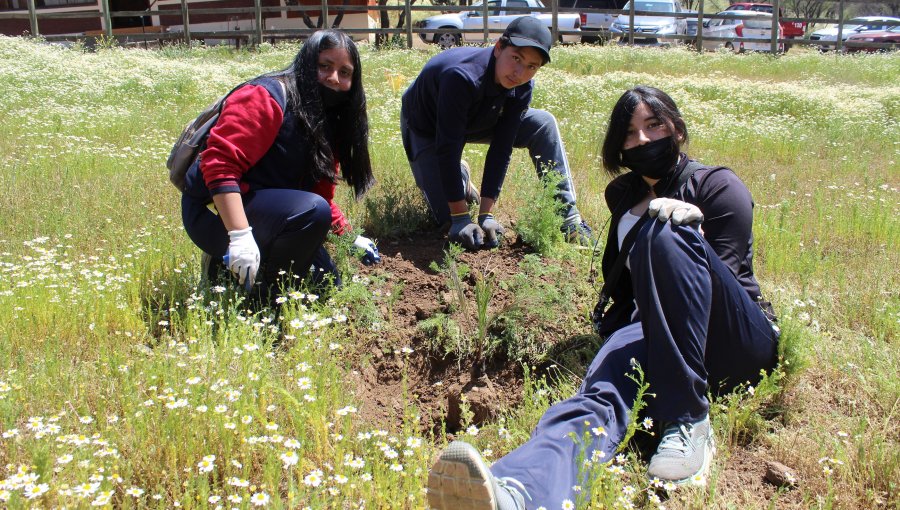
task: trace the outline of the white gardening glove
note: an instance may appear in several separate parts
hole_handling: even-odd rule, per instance
[[[697,224],[702,223],[704,217],[699,208],[692,204],[685,202],[669,198],[657,198],[650,201],[648,208],[648,213],[650,217],[656,217],[659,221],[664,222],[671,220],[673,225],[692,224]]]
[[[363,254],[360,260],[366,265],[372,265],[380,262],[381,260],[377,247],[372,239],[359,235],[355,239],[353,244],[357,248],[362,251]]]
[[[226,254],[223,259],[225,264],[238,278],[239,282],[245,289],[249,291],[254,283],[260,264],[260,252],[252,234],[252,227],[247,227],[246,229],[234,230],[228,232],[230,240]]]

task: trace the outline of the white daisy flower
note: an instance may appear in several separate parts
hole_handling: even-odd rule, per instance
[[[255,506],[263,506],[267,505],[270,499],[269,495],[264,492],[256,492],[250,499],[251,503]]]

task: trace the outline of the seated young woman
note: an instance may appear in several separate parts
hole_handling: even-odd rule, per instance
[[[638,390],[632,364],[640,364],[652,394],[644,414],[662,425],[660,444],[649,462],[648,477],[675,483],[703,483],[715,450],[707,395],[747,382],[754,383],[776,363],[779,332],[769,304],[763,301],[753,270],[752,198],[738,175],[728,168],[703,166],[683,153],[689,132],[673,99],[657,88],[639,86],[624,93],[613,109],[602,150],[604,168],[613,177],[604,194],[612,216],[602,267],[613,305],[607,310],[603,300],[595,311],[595,328],[605,340],[575,395],[548,408],[527,442],[489,467],[474,447],[458,440],[448,445],[428,475],[428,501],[433,509],[506,509],[569,508],[577,500],[576,487],[586,488],[586,468],[576,461],[582,453],[598,470],[613,457],[624,435]],[[622,251],[624,267],[618,277],[614,269]],[[591,436],[587,443],[573,441],[587,433]]]

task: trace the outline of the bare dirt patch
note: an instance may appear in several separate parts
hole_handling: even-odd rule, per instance
[[[459,401],[464,395],[473,414],[471,422],[477,425],[496,416],[499,410],[516,406],[521,399],[524,380],[523,362],[537,369],[537,377],[554,364],[580,376],[599,346],[599,337],[591,334],[585,311],[592,296],[586,281],[586,269],[577,257],[563,260],[539,258],[509,230],[499,249],[460,253],[457,260],[470,268],[461,282],[468,310],[460,310],[458,295],[450,288],[448,275],[432,268],[432,263],[442,263],[449,248],[445,234],[436,231],[419,233],[415,238],[383,239],[379,245],[383,263],[363,270],[362,274],[385,281],[382,287],[396,294],[379,302],[387,327],[362,343],[351,374],[364,420],[389,426],[398,422],[407,405],[415,405],[421,417],[422,430],[455,432],[461,426]],[[480,363],[469,344],[464,356],[444,355],[446,344],[436,345],[437,335],[421,326],[433,318],[450,317],[468,343],[475,337],[479,325],[475,293],[476,283],[490,280],[492,292],[487,309],[487,334],[497,348]]]
[[[780,489],[766,479],[768,461],[772,461],[767,452],[761,449],[748,449],[740,448],[732,451],[719,475],[717,485],[717,499],[735,504],[739,508],[757,508],[777,498],[777,508],[803,508],[801,495],[799,490]]]
[[[471,361],[439,356],[432,353],[430,348],[431,340],[419,326],[420,322],[440,313],[447,313],[450,299],[445,276],[430,269],[431,262],[441,262],[447,247],[446,236],[437,232],[427,232],[414,239],[385,240],[378,245],[383,258],[381,264],[364,270],[366,274],[388,278],[402,292],[390,310],[381,310],[392,318],[383,339],[370,341],[362,351],[364,355],[351,375],[363,418],[369,422],[382,424],[399,423],[408,404],[416,405],[420,414],[423,429],[438,431],[445,421],[448,433],[454,431],[460,426],[459,399],[464,394],[474,415],[473,422],[480,423],[493,417],[501,409],[516,405],[522,396],[523,374],[520,363],[501,354],[490,359],[483,367]],[[529,250],[520,242],[506,242],[497,250],[462,253],[458,260],[474,269],[465,281],[467,299],[474,306],[473,285],[475,272],[494,275],[498,282],[508,279],[518,272],[518,264]],[[498,310],[510,304],[514,297],[500,285],[496,285],[490,304],[490,310]],[[477,325],[474,313],[453,315],[463,330],[472,331]],[[546,342],[559,341],[558,333],[548,332]],[[395,346],[386,348],[384,338]],[[403,352],[401,347],[410,347],[412,352]]]

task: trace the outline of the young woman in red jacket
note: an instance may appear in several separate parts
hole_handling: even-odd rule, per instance
[[[272,295],[282,274],[307,275],[312,266],[315,280],[330,273],[338,284],[340,278],[323,244],[329,230],[345,235],[351,228],[334,199],[336,182],[343,181],[354,187],[357,200],[374,184],[368,148],[368,126],[360,60],[356,45],[345,33],[326,29],[310,36],[288,68],[253,79],[230,94],[199,158],[187,173],[181,211],[186,232],[213,268],[223,263],[249,291],[258,280],[263,295]],[[358,235],[354,244],[364,252],[363,261],[371,264],[380,260],[373,240]]]

